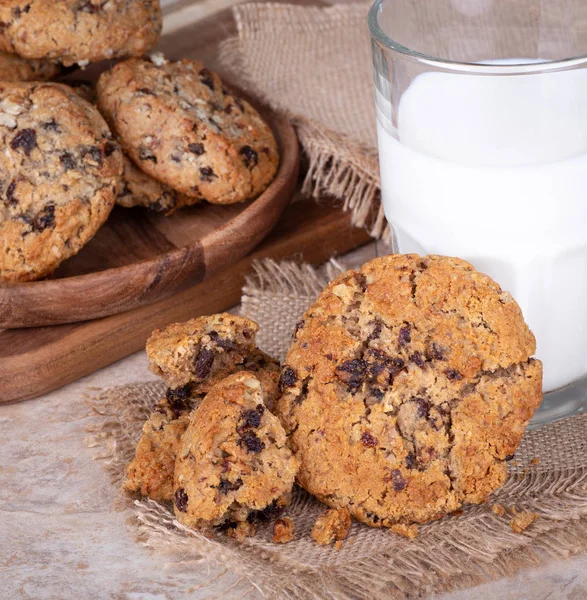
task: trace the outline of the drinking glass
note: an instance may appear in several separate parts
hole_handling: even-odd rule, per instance
[[[537,340],[537,356],[544,362],[544,399],[533,424],[551,421],[582,410],[587,393],[587,2],[580,0],[375,0],[369,14],[375,84],[382,201],[391,227],[395,252],[457,256],[467,260],[489,275],[514,296]]]

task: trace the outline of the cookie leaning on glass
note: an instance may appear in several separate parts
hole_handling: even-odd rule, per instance
[[[532,358],[536,342],[513,298],[490,279],[462,260],[436,256],[394,255],[370,261],[358,271],[349,271],[332,282],[302,317],[283,367],[280,383],[283,392],[276,409],[290,437],[291,446],[301,462],[298,483],[332,508],[348,508],[354,518],[373,526],[391,526],[397,523],[426,522],[443,516],[468,503],[480,503],[504,483],[507,475],[506,459],[514,453],[541,397],[542,363]]]

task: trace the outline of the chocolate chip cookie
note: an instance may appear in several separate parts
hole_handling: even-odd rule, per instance
[[[0,236],[2,247],[0,255],[0,279],[6,281],[29,281],[41,278],[53,272],[62,261],[77,253],[106,220],[114,204],[122,171],[122,154],[105,122],[94,106],[83,100],[67,86],[50,83],[0,83],[0,141],[3,151],[0,156]]]
[[[190,413],[201,401],[206,393],[195,393],[193,384],[188,384],[179,388],[168,390],[165,398],[159,402],[143,427],[143,434],[137,446],[135,457],[127,469],[127,478],[123,487],[126,491],[137,492],[156,500],[172,500],[174,467],[181,438],[188,425]],[[278,394],[279,364],[269,356],[258,350],[254,350],[243,362],[234,368],[238,371],[248,370],[260,382],[266,408],[271,409]],[[222,373],[216,371],[213,376],[215,380],[220,381],[231,374],[229,371]]]
[[[255,337],[259,327],[256,323],[248,319],[226,313],[196,318],[183,323],[174,323],[162,330],[155,330],[147,342],[146,349],[151,371],[165,380],[172,389],[192,382],[197,388],[197,392],[208,391],[217,381],[216,375],[223,377],[234,370],[235,366],[244,362],[247,357],[256,350]]]
[[[266,408],[262,385],[253,373],[242,372],[230,376],[214,387],[195,410],[181,442],[174,475],[174,499],[175,513],[179,521],[185,525],[202,529],[227,523],[250,522],[259,516],[264,519],[279,512],[279,506],[291,491],[299,464],[286,443],[286,435],[278,419]]]
[[[176,191],[141,171],[129,158],[124,156],[124,170],[122,178],[122,184],[116,202],[117,204],[126,208],[142,207],[158,213],[169,215],[181,207],[196,204],[202,199],[187,196]]]
[[[28,60],[17,55],[4,52],[0,52],[0,81],[47,81],[57,76],[61,70],[59,66],[53,62],[45,60]]]
[[[155,46],[162,30],[162,16],[159,0],[3,0],[0,4],[0,50],[17,54],[29,59],[50,59],[68,66],[77,63],[83,66],[89,62],[129,56],[140,56]]]
[[[390,526],[396,523],[428,522],[457,509],[464,503],[479,503],[506,481],[506,459],[515,452],[526,426],[541,401],[542,363],[530,357],[535,353],[535,341],[516,302],[493,281],[462,260],[436,256],[396,255],[372,260],[357,271],[349,271],[332,282],[300,321],[282,371],[280,383],[283,394],[276,407],[289,435],[291,446],[302,462],[297,482],[334,509],[347,507],[354,517],[372,526]]]
[[[226,89],[218,76],[196,61],[184,60],[179,61],[128,59],[102,75],[98,83],[98,105],[119,138],[125,151],[144,172],[184,194],[218,204],[241,202],[258,196],[275,176],[279,161],[276,141],[269,127],[252,106]]]

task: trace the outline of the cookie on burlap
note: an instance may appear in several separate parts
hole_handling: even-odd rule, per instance
[[[507,479],[506,459],[515,452],[528,422],[541,401],[541,362],[530,358],[535,351],[535,340],[513,298],[490,279],[462,260],[436,256],[394,255],[372,260],[359,270],[342,274],[326,288],[298,325],[282,371],[280,383],[283,394],[276,407],[289,435],[292,448],[301,461],[298,483],[333,508],[348,508],[354,517],[372,526],[389,526],[395,523],[425,522],[441,517],[467,503],[481,503]]]
[[[0,4],[0,50],[17,54],[29,59],[51,59],[69,66],[75,63],[82,65],[95,61],[130,56],[140,56],[155,46],[162,30],[162,15],[159,0],[49,0],[3,0]]]
[[[201,199],[189,197],[176,191],[140,170],[129,158],[124,156],[124,170],[122,178],[122,184],[116,202],[120,206],[127,208],[142,207],[158,213],[169,215],[179,208],[199,203]]]
[[[259,517],[264,519],[277,514],[291,492],[299,463],[287,445],[285,432],[278,419],[266,408],[263,386],[254,374],[246,371],[229,376],[211,390],[193,413],[188,427],[182,439],[174,473],[174,499],[175,513],[179,521],[185,525],[202,529],[227,523],[250,522]]]
[[[190,412],[198,406],[205,394],[194,392],[192,383],[182,387],[168,390],[165,398],[159,402],[143,427],[143,433],[137,446],[135,457],[127,469],[127,478],[123,486],[126,491],[139,493],[156,500],[172,500],[173,490],[173,475],[176,458],[181,438],[188,425]],[[236,371],[246,370],[252,372],[261,383],[265,404],[271,410],[278,393],[279,363],[259,350],[254,350],[246,357],[244,363],[235,366]],[[230,375],[229,370],[223,373],[216,371],[212,377],[219,381]]]
[[[229,92],[216,74],[206,69],[201,62],[186,60],[171,62],[159,58],[153,60],[131,59],[118,64],[101,76],[98,85],[98,105],[120,140],[125,151],[144,172],[184,194],[218,204],[241,202],[258,196],[269,184],[276,174],[279,160],[276,142],[270,128],[251,105]]]
[[[114,204],[122,171],[122,154],[99,112],[67,86],[50,83],[2,83],[0,87],[0,141],[3,151],[0,156],[0,236],[2,247],[0,258],[0,279],[6,281],[30,281],[49,275],[64,260],[78,252],[106,220]]]
[[[61,70],[59,66],[53,62],[45,60],[28,60],[17,55],[4,52],[0,52],[0,81],[47,81],[57,76]]]
[[[195,392],[206,392],[217,382],[216,373],[222,378],[237,365],[243,363],[247,357],[256,350],[255,342],[256,334],[259,328],[256,323],[248,319],[226,313],[199,317],[183,323],[174,323],[161,330],[155,330],[147,342],[146,349],[149,360],[149,366],[152,372],[165,380],[172,389],[190,383],[196,384]]]

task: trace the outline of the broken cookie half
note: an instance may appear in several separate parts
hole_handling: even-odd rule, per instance
[[[191,383],[197,393],[206,392],[229,372],[233,371],[236,366],[243,363],[256,349],[255,337],[259,327],[255,322],[245,318],[225,313],[196,318],[183,323],[172,324],[162,330],[155,330],[148,341],[146,348],[151,371],[165,380],[170,387],[174,388]]]
[[[194,412],[182,440],[175,467],[174,482],[174,504],[176,517],[184,525],[204,530],[216,526],[237,527],[239,523],[267,520],[278,516],[288,501],[299,465],[287,444],[285,432],[279,421],[266,407],[264,389],[259,379],[252,372],[241,372],[229,376],[211,390]]]

